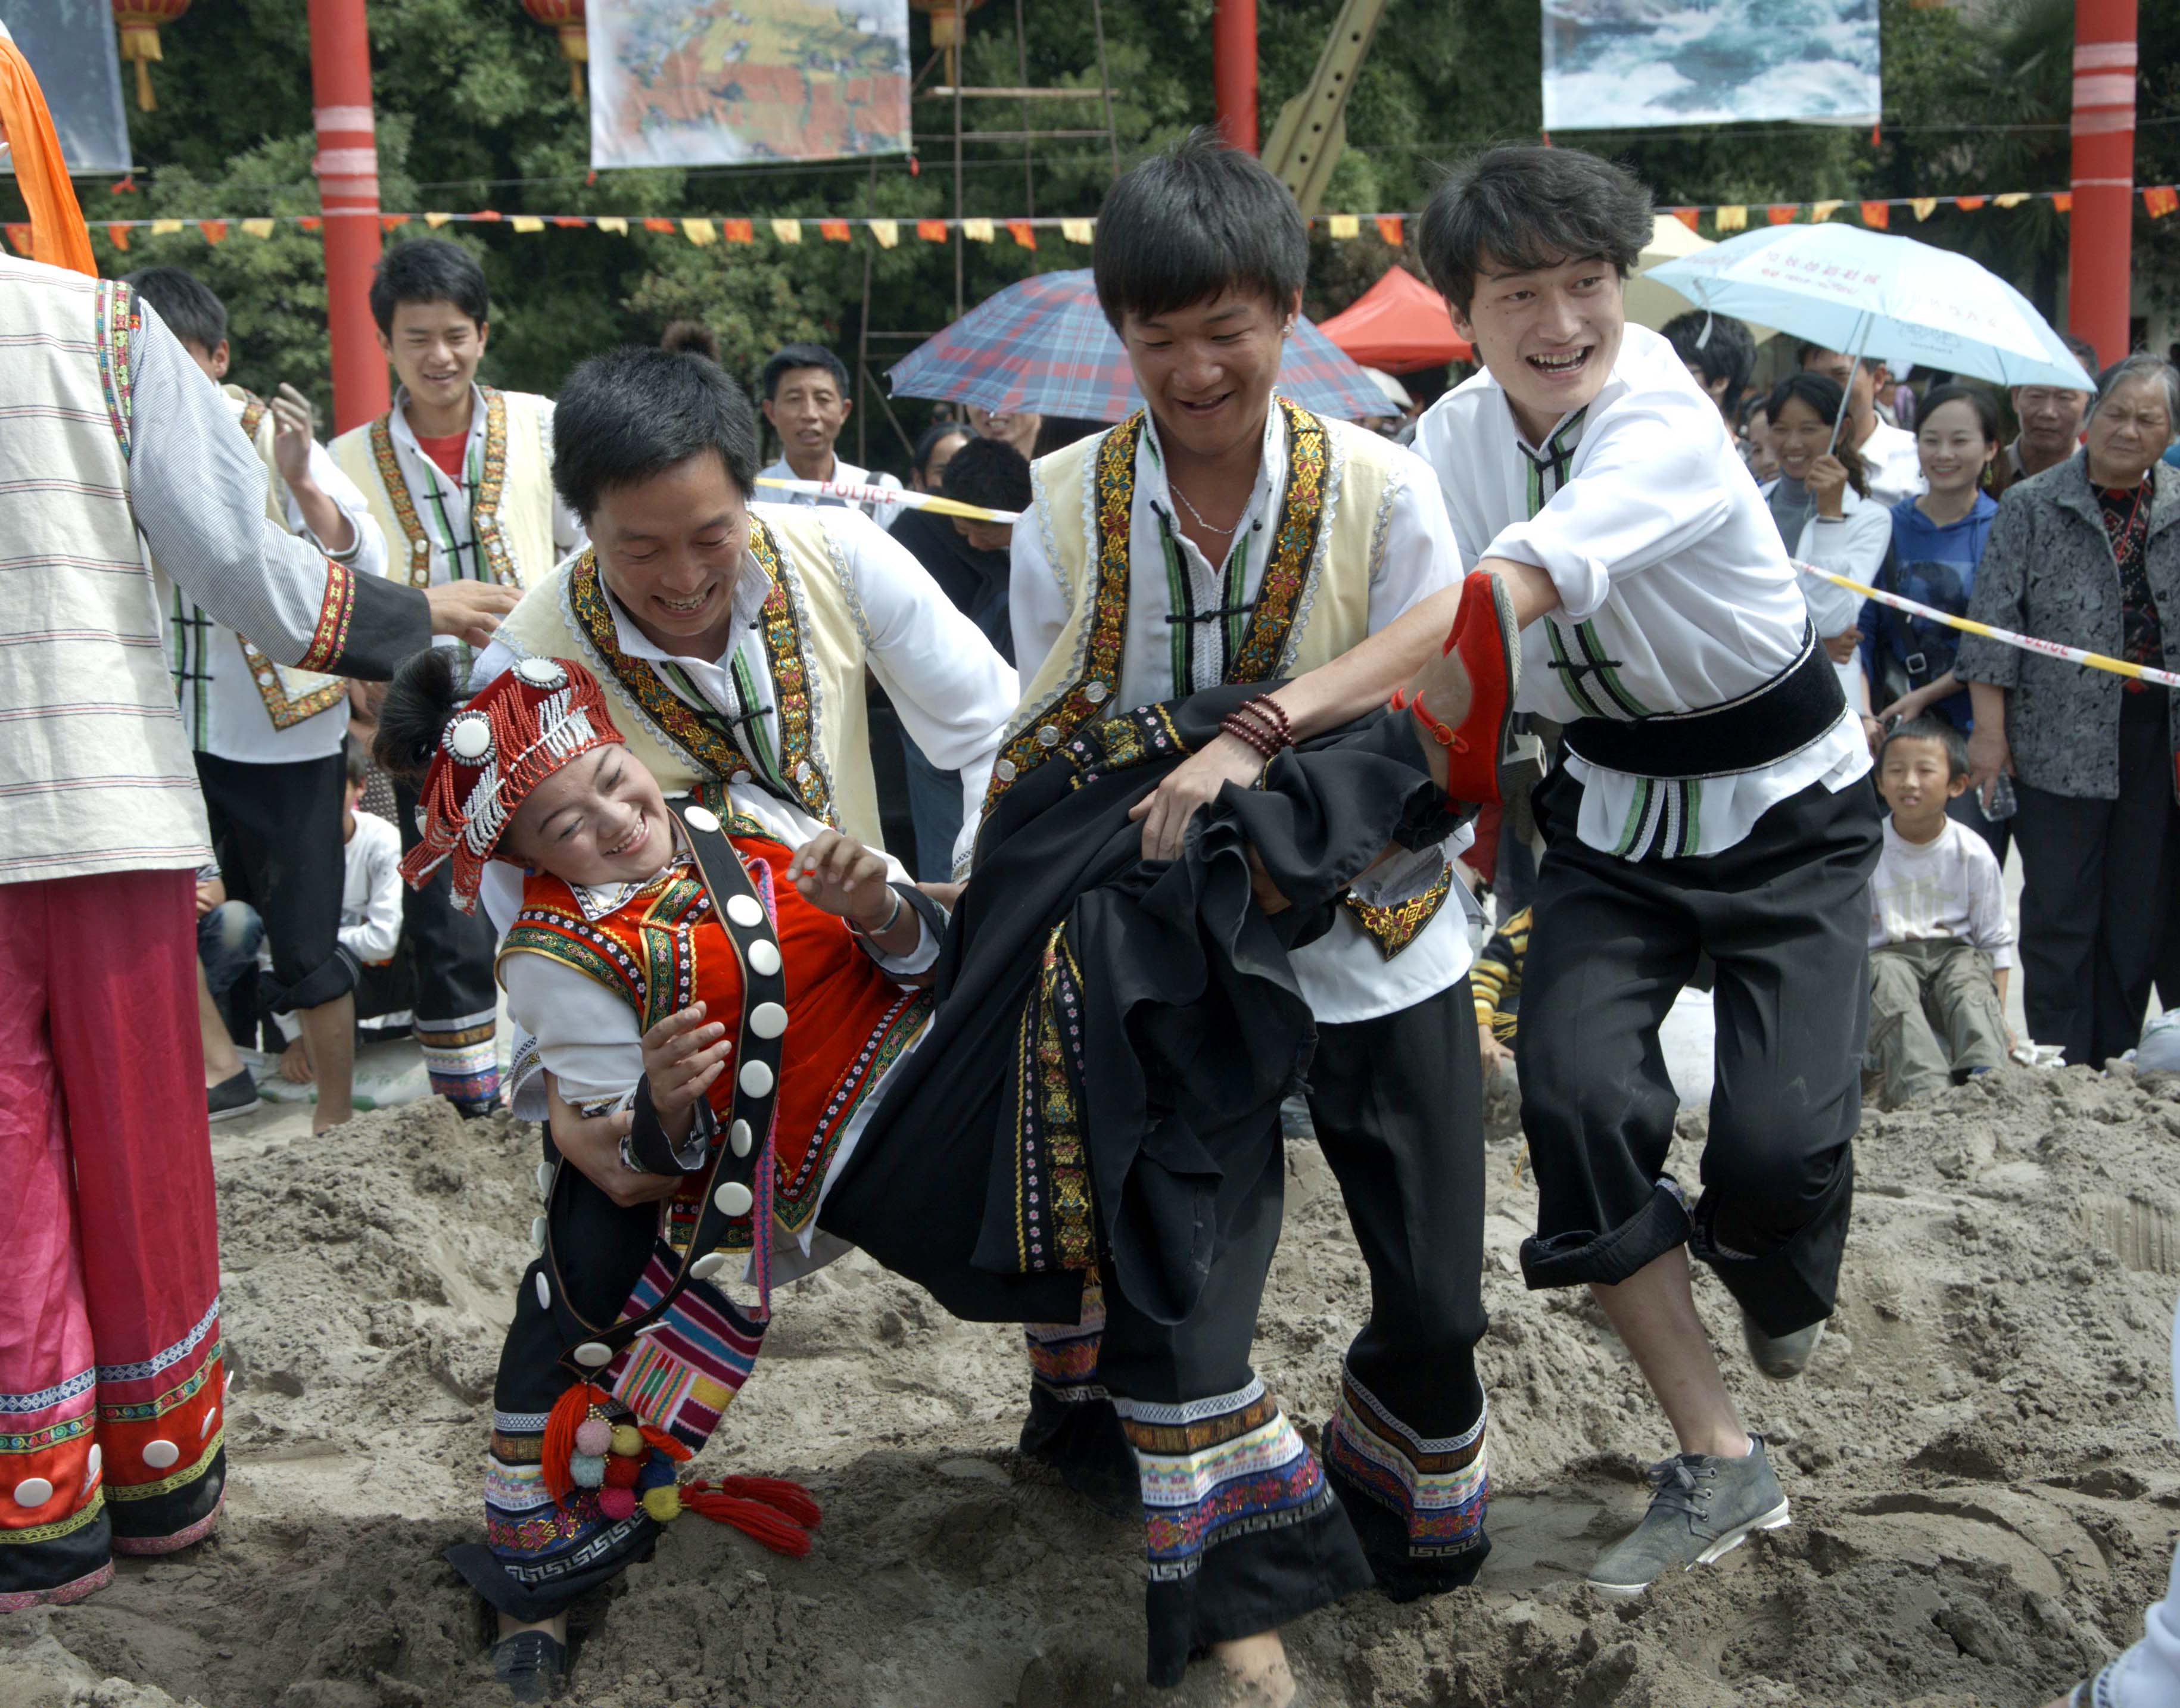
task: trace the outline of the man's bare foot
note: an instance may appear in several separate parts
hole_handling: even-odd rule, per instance
[[[280,1077],[287,1082],[298,1085],[315,1084],[315,1074],[306,1039],[300,1036],[289,1044],[280,1057],[277,1069]]]
[[[1245,1708],[1285,1708],[1295,1700],[1297,1688],[1279,1634],[1275,1629],[1230,1642],[1211,1644],[1210,1653],[1225,1672],[1229,1700]]]

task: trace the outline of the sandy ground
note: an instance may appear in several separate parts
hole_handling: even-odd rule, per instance
[[[1745,1704],[2035,1708],[2135,1636],[2180,1530],[2180,1475],[2166,1354],[2179,1257],[2180,1082],[2009,1070],[1922,1109],[1867,1119],[1841,1313],[1808,1377],[1775,1387],[1748,1370],[1725,1295],[1706,1279],[1699,1296],[1748,1415],[1773,1441],[1795,1523],[1632,1605],[1605,1603],[1581,1586],[1581,1570],[1641,1509],[1640,1468],[1666,1445],[1627,1356],[1583,1298],[1523,1291],[1513,1255],[1534,1208],[1510,1140],[1492,1145],[1488,1259],[1494,1555],[1476,1588],[1407,1608],[1364,1595],[1302,1623],[1292,1645],[1313,1704],[1725,1708]],[[315,1142],[300,1109],[270,1109],[217,1130],[232,1390],[229,1506],[215,1540],[169,1560],[124,1562],[115,1584],[85,1604],[0,1622],[0,1708],[458,1708],[494,1702],[473,1601],[436,1555],[476,1525],[490,1379],[534,1204],[535,1137],[504,1118],[465,1126],[433,1101],[359,1119]],[[1137,1531],[1095,1513],[1012,1452],[1024,1374],[1012,1331],[956,1324],[862,1259],[787,1289],[761,1367],[702,1464],[801,1477],[827,1508],[812,1557],[786,1562],[730,1531],[685,1518],[603,1611],[581,1652],[570,1700],[595,1708],[848,1704],[1086,1708],[1141,1701]],[[1363,1272],[1314,1145],[1291,1142],[1287,1227],[1260,1327],[1258,1365],[1297,1420],[1321,1420],[1365,1293]],[[1207,1700],[1208,1679],[1161,1700]]]

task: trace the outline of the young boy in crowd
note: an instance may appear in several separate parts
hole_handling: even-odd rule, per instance
[[[2013,949],[1999,864],[1985,841],[1946,814],[1947,803],[1968,786],[1966,744],[1952,724],[1932,716],[1902,722],[1885,738],[1879,759],[1878,788],[1891,810],[1878,865],[1869,882],[1870,1053],[1880,1075],[1881,1107],[1894,1108],[2003,1063],[2010,1047],[2003,1008]]]
[[[534,586],[586,540],[575,513],[557,498],[551,480],[553,402],[481,384],[476,377],[490,337],[490,302],[484,272],[465,249],[435,238],[394,245],[380,260],[369,296],[381,343],[401,383],[389,411],[335,439],[331,453],[367,498],[391,551],[390,577],[421,589],[466,579],[520,590]],[[433,1091],[449,1099],[465,1116],[482,1115],[498,1105],[493,935],[487,926],[453,909],[443,881],[405,895],[404,926],[416,975],[416,1030]],[[405,845],[413,845],[416,799],[397,784],[397,823]]]
[[[351,741],[346,751],[343,832],[344,876],[337,952],[353,975],[356,1025],[365,1032],[379,1032],[388,1017],[402,1013],[410,1004],[411,970],[396,958],[401,936],[403,888],[399,868],[401,854],[399,832],[388,820],[364,810],[361,805],[369,774],[368,756],[361,744]],[[316,1077],[308,1041],[283,1019],[283,1029],[291,1040],[278,1067],[282,1077],[293,1083],[311,1084]]]

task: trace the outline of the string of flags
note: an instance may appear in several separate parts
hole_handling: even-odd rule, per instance
[[[499,225],[526,235],[553,228],[590,229],[623,236],[636,232],[680,236],[697,247],[755,243],[762,236],[782,244],[798,244],[812,234],[817,241],[847,243],[861,230],[882,249],[895,250],[906,238],[925,243],[996,243],[1003,233],[1021,249],[1037,250],[1041,233],[1080,247],[1093,242],[1095,219],[1073,217],[899,218],[871,217],[798,217],[508,213],[487,209],[467,212],[381,213],[378,222],[388,233],[416,222],[435,229],[452,224]],[[1753,223],[1828,222],[1851,208],[1865,228],[1889,229],[1896,209],[1907,209],[1919,223],[1941,208],[1971,212],[2045,202],[2062,214],[2072,210],[2071,190],[1860,200],[1667,206],[1664,211],[1698,232],[1706,219],[1720,235],[1747,230]],[[323,226],[322,214],[248,217],[162,217],[87,222],[125,252],[134,233],[157,238],[190,231],[213,245],[237,233],[261,240],[285,226],[314,233]],[[1358,239],[1367,223],[1381,242],[1397,249],[1404,244],[1409,214],[1318,214],[1311,222],[1335,241]],[[2139,186],[2145,212],[2155,220],[2180,211],[2180,184]],[[28,256],[31,239],[29,225],[11,223],[1,228],[17,253]]]

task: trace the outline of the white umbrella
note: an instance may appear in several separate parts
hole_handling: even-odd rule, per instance
[[[1861,357],[1874,350],[1901,372],[1912,364],[1979,377],[2007,386],[2036,385],[2093,391],[2095,384],[2048,323],[2017,290],[1966,256],[1857,226],[1786,225],[1743,234],[1659,266],[1647,276],[1712,311],[1775,326],[1828,349]]]
[[[1671,261],[1711,249],[1715,244],[1695,233],[1674,214],[1656,214],[1651,239],[1643,247],[1633,272],[1623,286],[1623,307],[1627,321],[1657,331],[1693,305],[1689,299],[1655,280],[1656,270]],[[1771,327],[1752,324],[1749,328],[1755,343],[1760,345],[1774,334]]]

